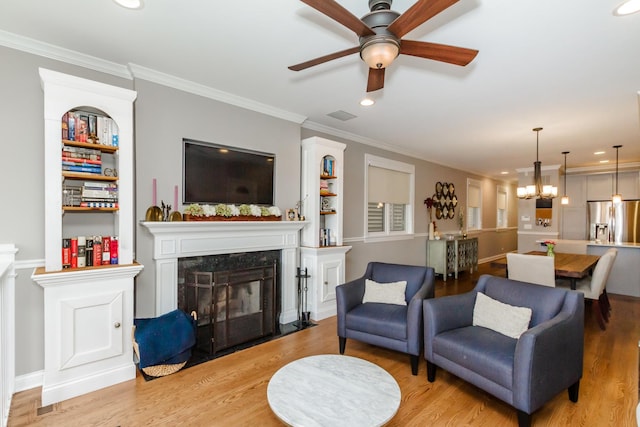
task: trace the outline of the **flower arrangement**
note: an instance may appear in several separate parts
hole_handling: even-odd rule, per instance
[[[463,208],[460,208],[458,216],[458,224],[461,230],[464,229],[465,221]]]
[[[238,206],[231,204],[204,205],[196,204],[190,204],[184,210],[185,215],[196,220],[214,220],[233,219],[235,218],[248,220],[277,219],[281,217],[281,212],[279,208],[275,206],[263,206],[242,204]]]
[[[546,245],[547,249],[547,255],[550,256],[554,256],[554,248],[556,244],[556,242],[552,240],[547,240],[543,242]]]
[[[427,211],[429,215],[429,221],[430,223],[433,222],[432,219],[432,210],[434,206],[434,200],[430,197],[429,197],[423,201],[427,209]]]

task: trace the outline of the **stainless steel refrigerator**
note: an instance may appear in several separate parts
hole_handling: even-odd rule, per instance
[[[610,201],[588,201],[587,221],[589,225],[589,240],[604,242],[621,243],[631,242],[632,243],[640,243],[640,200],[627,200],[615,205]]]

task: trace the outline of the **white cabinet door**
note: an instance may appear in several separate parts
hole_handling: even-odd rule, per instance
[[[345,277],[344,270],[344,258],[339,258],[337,259],[321,261],[320,266],[321,300],[323,302],[332,301],[336,299],[336,293],[335,288],[343,282]]]
[[[587,177],[584,175],[576,175],[572,176],[570,175],[566,177],[567,183],[566,194],[569,198],[569,206],[574,207],[581,207],[586,208],[587,192]]]
[[[124,292],[118,290],[111,292],[77,298],[64,299],[60,301],[60,329],[61,333],[60,360],[59,369],[67,369],[117,356],[123,354],[123,322]]]
[[[613,184],[615,183],[611,174],[603,174],[599,175],[591,175],[587,176],[587,200],[610,200],[613,194],[614,189]]]
[[[618,178],[618,191],[622,196],[624,200],[635,199],[640,199],[640,172],[626,172],[624,173],[619,173]]]

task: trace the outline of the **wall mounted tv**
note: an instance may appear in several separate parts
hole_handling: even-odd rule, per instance
[[[231,204],[240,204],[273,205],[274,201],[274,181],[275,155],[186,139],[183,139],[183,204],[195,203],[208,204],[226,203]]]

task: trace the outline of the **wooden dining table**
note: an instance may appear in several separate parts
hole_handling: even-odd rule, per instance
[[[596,265],[600,257],[599,255],[581,254],[564,253],[554,252],[555,273],[556,277],[569,279],[570,283],[571,289],[576,290],[576,281],[587,276]],[[491,267],[505,268],[505,276],[508,276],[506,256],[496,259],[491,262]],[[547,256],[547,252],[539,251],[532,251],[527,253],[529,255]]]

